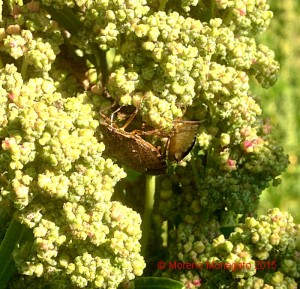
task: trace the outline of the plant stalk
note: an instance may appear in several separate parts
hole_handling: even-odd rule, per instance
[[[145,257],[147,251],[147,247],[149,239],[151,228],[152,215],[154,204],[156,177],[151,175],[147,175],[146,178],[146,191],[144,207],[144,213],[142,223],[142,233],[141,246],[142,246],[141,250],[141,254]]]

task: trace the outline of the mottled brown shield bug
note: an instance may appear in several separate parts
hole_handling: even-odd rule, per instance
[[[174,125],[174,131],[169,139],[168,152],[168,158],[170,161],[174,161],[178,162],[182,160],[190,152],[194,145],[196,140],[196,135],[198,127],[200,121],[176,121]]]
[[[102,115],[106,120],[99,125],[99,129],[101,130],[103,137],[102,141],[104,142],[105,146],[105,154],[110,157],[114,158],[120,163],[141,173],[153,175],[161,175],[166,173],[167,167],[166,161],[157,148],[136,134],[127,132],[122,128],[114,127],[106,117]]]

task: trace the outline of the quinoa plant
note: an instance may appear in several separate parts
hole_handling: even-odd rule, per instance
[[[279,67],[274,54],[267,46],[257,42],[256,35],[266,32],[273,14],[265,0],[212,0],[208,1],[126,0],[53,0],[25,1],[0,0],[0,204],[0,288],[75,288],[182,288],[296,288],[299,281],[300,229],[288,214],[272,208],[267,215],[255,216],[260,195],[266,187],[280,184],[280,174],[287,168],[288,158],[272,138],[270,125],[264,121],[259,97],[251,92],[251,82],[266,89],[276,83]],[[184,264],[209,264],[207,269],[172,270],[169,266],[160,271],[156,264],[160,259],[169,264],[175,261]],[[216,270],[221,264],[232,264],[225,270]],[[251,267],[235,268],[241,263],[250,263]],[[158,163],[150,171],[146,167]],[[189,132],[189,124],[193,121],[194,126]],[[269,263],[262,269],[256,266]],[[161,176],[150,176],[154,171]]]

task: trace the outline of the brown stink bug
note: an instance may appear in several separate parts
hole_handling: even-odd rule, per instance
[[[198,127],[200,121],[176,121],[174,127],[174,131],[169,139],[168,152],[168,157],[170,161],[174,161],[178,162],[182,160],[190,152],[194,145],[196,140],[196,135]]]
[[[99,125],[99,129],[101,130],[103,137],[102,141],[104,142],[105,146],[105,154],[110,157],[114,158],[122,164],[139,172],[142,173],[154,175],[158,175],[165,174],[167,169],[167,165],[165,160],[157,148],[136,134],[127,132],[122,128],[116,127],[112,125],[108,119]],[[103,114],[102,117],[107,118]]]

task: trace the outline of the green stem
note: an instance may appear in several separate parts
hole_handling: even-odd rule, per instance
[[[30,239],[29,229],[23,225],[18,222],[14,217],[10,223],[3,240],[2,241],[0,247],[0,289],[6,288],[9,280],[17,271],[14,260],[12,254],[14,250],[17,245],[22,243],[29,239]]]
[[[21,74],[23,79],[26,79],[26,75],[28,64],[25,59],[26,58],[23,58],[21,70]]]
[[[167,5],[168,0],[160,0],[159,3],[159,11],[164,11],[165,9],[166,3]]]
[[[211,12],[211,18],[215,18],[215,8],[216,4],[215,6],[215,1],[211,1],[211,9],[210,14]]]
[[[144,213],[142,223],[142,236],[141,243],[142,247],[141,252],[144,257],[145,257],[148,243],[148,241],[151,229],[152,214],[153,210],[155,193],[155,183],[156,179],[155,176],[147,175],[146,178],[146,193],[144,207]]]
[[[106,88],[108,76],[108,71],[107,56],[105,51],[99,49],[97,52],[95,50],[95,54],[97,61],[97,67],[99,67],[102,75],[102,86]]]

